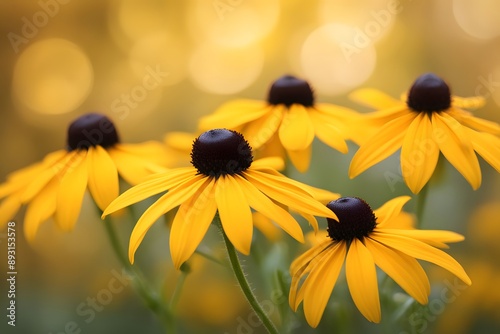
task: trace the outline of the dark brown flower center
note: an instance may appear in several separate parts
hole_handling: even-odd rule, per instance
[[[283,104],[288,107],[294,104],[300,104],[308,107],[313,105],[314,101],[313,91],[307,81],[295,77],[290,75],[285,75],[274,82],[270,89],[268,97],[268,102],[274,105]]]
[[[244,171],[249,168],[253,160],[251,147],[241,134],[235,131],[224,129],[214,129],[203,133],[194,141],[191,154],[191,162],[198,172],[207,176],[211,176],[218,177],[222,175],[233,175]]]
[[[344,197],[327,203],[327,207],[335,213],[339,220],[327,218],[328,228],[328,236],[334,240],[352,241],[355,238],[361,239],[368,236],[374,229],[376,225],[376,218],[374,213],[368,204],[360,198]]]
[[[103,115],[95,113],[88,113],[78,118],[70,124],[67,134],[67,149],[70,151],[78,149],[87,149],[90,147],[99,145],[103,147],[109,147],[119,142],[119,137],[115,127],[109,118]]]
[[[425,112],[430,113],[443,111],[449,109],[451,105],[451,94],[450,89],[444,80],[432,73],[428,73],[417,78],[410,89],[407,100],[408,107],[413,110],[419,112]]]

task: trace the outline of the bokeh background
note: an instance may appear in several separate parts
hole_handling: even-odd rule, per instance
[[[351,102],[346,96],[357,87],[375,87],[397,97],[421,74],[432,71],[445,79],[458,96],[484,95],[487,105],[474,113],[480,117],[500,122],[500,2],[493,0],[316,0],[310,1],[286,0],[98,0],[55,0],[23,1],[5,0],[0,2],[0,181],[10,172],[38,161],[48,153],[64,147],[67,124],[90,110],[104,113],[114,120],[124,142],[160,140],[171,131],[195,132],[198,118],[214,111],[223,102],[236,98],[265,99],[271,81],[287,73],[307,79],[315,90],[317,101],[345,105],[361,112],[369,111]],[[74,232],[63,235],[50,221],[43,225],[33,245],[25,242],[22,232],[22,212],[16,217],[17,241],[17,327],[7,326],[5,314],[1,315],[0,333],[161,333],[161,326],[133,292],[107,242],[102,225],[88,198]],[[317,331],[304,327],[301,311],[286,318],[294,332],[338,332],[477,333],[500,331],[500,246],[497,239],[500,234],[500,175],[481,160],[484,184],[475,192],[449,164],[443,164],[440,180],[431,185],[422,227],[432,229],[449,229],[464,234],[467,239],[449,250],[464,266],[473,280],[473,287],[455,290],[456,299],[445,303],[439,298],[447,283],[454,280],[440,269],[428,267],[434,288],[429,310],[401,318],[402,327],[391,326],[390,315],[384,313],[382,325],[371,325],[358,315],[349,298],[331,302]],[[262,333],[226,268],[195,255],[178,304],[179,333]],[[375,208],[395,196],[410,194],[401,180],[396,155],[350,181],[347,176],[348,164],[357,147],[353,143],[345,156],[315,141],[311,169],[303,175],[290,168],[290,177],[346,195],[363,197]],[[276,267],[284,271],[301,249],[285,236],[271,244],[257,233],[252,255],[244,261],[260,299],[267,300],[274,291],[277,309],[289,307],[276,285]],[[141,245],[138,262],[154,285],[161,288],[167,300],[180,276],[172,267],[168,252],[168,229],[159,223]],[[7,270],[5,231],[0,231],[1,307],[4,313],[7,303],[5,274]],[[221,257],[220,235],[211,230],[203,247]],[[134,223],[126,220],[120,227],[124,243]],[[345,329],[336,325],[343,321],[349,324]],[[414,199],[405,209],[414,210]]]

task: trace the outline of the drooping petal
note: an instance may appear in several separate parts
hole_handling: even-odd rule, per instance
[[[385,228],[382,232],[391,234],[395,234],[412,238],[423,242],[435,247],[442,248],[450,248],[445,244],[459,242],[464,240],[463,236],[457,233],[451,231],[439,230],[416,230],[389,229]]]
[[[252,242],[253,228],[252,217],[250,207],[240,184],[245,182],[238,178],[231,176],[220,176],[216,182],[215,191],[215,198],[222,226],[228,238],[238,251],[246,255],[250,254],[251,240]]]
[[[319,244],[312,247],[295,259],[290,266],[290,272],[292,276],[295,276],[300,269],[308,264],[313,259],[317,257],[321,253],[328,249],[334,242],[330,239],[326,239]]]
[[[188,179],[162,196],[146,210],[137,222],[130,236],[129,251],[129,259],[132,264],[134,261],[134,255],[136,251],[150,227],[156,222],[161,215],[187,201],[202,187],[206,186],[207,178],[199,175]]]
[[[356,238],[351,242],[350,248],[347,253],[345,271],[346,269],[346,276],[350,293],[355,304],[358,309],[364,316],[368,320],[376,323],[380,322],[381,314],[376,272],[374,260],[372,255],[369,250],[365,247],[361,241]]]
[[[310,146],[300,151],[295,151],[287,150],[287,153],[292,163],[297,169],[298,171],[302,173],[306,172],[309,166],[311,160],[312,152],[312,146]]]
[[[401,104],[401,101],[390,96],[377,89],[364,88],[356,90],[349,95],[350,99],[358,103],[378,110],[390,108],[395,106]]]
[[[286,106],[282,105],[276,105],[270,109],[267,113],[260,118],[253,121],[247,124],[244,129],[244,136],[248,141],[250,145],[254,150],[259,148],[267,144],[270,139],[276,134],[282,122],[283,116],[287,110]]]
[[[88,175],[86,159],[87,153],[86,151],[84,152],[78,152],[71,164],[67,169],[60,182],[57,197],[55,219],[59,226],[65,231],[71,231],[78,218],[80,212],[83,199],[87,186]]]
[[[196,174],[196,170],[191,167],[173,169],[164,173],[161,173],[153,176],[147,180],[127,190],[117,198],[111,202],[109,206],[104,210],[103,217],[114,212],[152,196],[175,187],[189,179],[193,178]]]
[[[330,123],[326,122],[319,112],[312,110],[310,113],[310,118],[312,122],[316,136],[327,145],[335,149],[344,154],[348,152],[348,148],[345,140],[346,138],[338,127],[334,123]]]
[[[241,176],[236,175],[237,180],[240,187],[246,198],[246,201],[250,207],[266,216],[277,224],[287,233],[300,242],[304,241],[303,233],[297,221],[285,210],[276,204],[265,195],[262,193],[253,185]]]
[[[269,112],[272,107],[268,106],[266,102],[246,99],[240,99],[227,102],[218,108],[215,113],[201,118],[199,122],[198,126],[201,131],[205,131],[217,128],[225,128],[232,129],[259,118]]]
[[[364,144],[358,150],[353,157],[349,169],[349,177],[354,178],[355,177],[370,167],[378,163],[391,155],[401,147],[403,142],[404,136],[408,127],[415,118],[417,114],[412,112],[408,112],[402,116],[392,120],[383,126]]]
[[[372,238],[388,246],[398,250],[412,257],[433,263],[444,268],[454,274],[466,284],[470,285],[471,281],[460,264],[448,254],[425,243],[405,236],[385,233],[381,232],[374,232],[372,234]]]
[[[500,134],[500,125],[496,122],[491,121],[476,117],[471,113],[467,111],[456,108],[451,108],[447,113],[453,118],[455,119],[463,125],[477,131],[486,132],[497,135]]]
[[[179,269],[182,264],[189,259],[192,254],[193,254],[205,235],[215,215],[217,209],[217,205],[214,199],[214,187],[215,181],[211,178],[204,187],[200,188],[192,197],[181,205],[173,221],[170,233],[170,250],[175,269]]]
[[[310,146],[314,138],[314,128],[309,116],[308,111],[305,106],[298,104],[294,104],[289,107],[289,111],[285,113],[279,129],[279,137],[284,147],[288,150],[296,151],[303,150],[309,146]]]
[[[383,228],[386,222],[390,221],[394,217],[398,215],[401,211],[403,207],[411,198],[410,196],[399,196],[385,203],[379,208],[373,211],[377,219],[377,228]]]
[[[255,211],[257,212],[252,212],[252,216],[253,224],[265,237],[271,241],[278,241],[282,234],[280,228],[272,222],[272,220],[266,216],[261,212]]]
[[[88,180],[88,186],[91,194],[98,207],[103,211],[119,194],[118,173],[114,162],[104,148],[100,146],[96,146],[94,147],[89,147],[87,156]]]
[[[245,178],[272,199],[285,205],[292,209],[296,209],[317,216],[327,217],[337,219],[336,215],[329,209],[318,201],[313,199],[311,195],[291,182],[286,178],[268,174],[258,171],[249,169],[244,174]]]
[[[152,159],[147,159],[141,156],[138,156],[124,150],[122,146],[108,149],[108,152],[114,162],[117,170],[121,178],[123,178],[129,185],[136,185],[146,180],[150,176],[156,173],[162,173],[166,171],[166,168],[152,162]]]
[[[444,156],[464,177],[467,180],[474,190],[478,189],[481,183],[481,172],[479,164],[471,143],[459,122],[446,114],[432,113],[432,122],[435,140]]]
[[[7,224],[8,221],[14,218],[14,217],[21,207],[21,203],[20,199],[18,195],[11,195],[3,200],[0,204],[0,229]]]
[[[341,242],[335,244],[326,251],[321,260],[310,273],[305,282],[303,287],[304,291],[304,312],[307,322],[311,327],[316,328],[320,321],[335,285],[345,259],[346,253],[346,247],[345,243]]]
[[[496,136],[492,135],[488,133],[482,133],[475,131],[471,129],[465,128],[467,135],[470,139],[474,149],[483,159],[500,173],[500,138]]]
[[[372,253],[375,263],[411,296],[421,304],[427,304],[430,292],[430,284],[425,272],[417,260],[400,252],[375,241],[370,238],[365,238],[365,244],[367,249]]]
[[[24,233],[28,242],[33,242],[40,225],[55,213],[57,200],[58,182],[57,180],[53,180],[46,185],[46,186],[40,193],[31,200],[27,208],[24,223]]]
[[[439,157],[439,148],[433,137],[433,127],[427,113],[419,113],[418,115],[408,128],[402,144],[401,155],[401,168],[403,177],[406,183],[412,192],[417,194],[429,180],[433,173]]]

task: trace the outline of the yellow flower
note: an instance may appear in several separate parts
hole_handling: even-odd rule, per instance
[[[352,159],[348,175],[353,178],[372,166],[383,160],[401,148],[401,172],[406,183],[413,193],[418,193],[428,181],[434,172],[440,153],[458,170],[475,190],[481,185],[481,171],[475,151],[500,173],[500,125],[474,116],[460,108],[474,108],[485,104],[481,97],[463,98],[451,95],[449,87],[443,80],[432,73],[421,75],[415,82],[409,91],[406,101],[396,100],[378,91],[371,89],[360,90],[353,93],[352,98],[380,110],[366,115],[367,126],[365,133],[370,133],[369,128],[375,126],[377,130],[373,135],[366,138]]]
[[[389,201],[377,210],[373,211],[367,203],[358,198],[344,197],[328,203],[327,207],[337,214],[338,220],[328,218],[328,239],[316,244],[310,249],[293,261],[290,268],[292,279],[289,298],[290,305],[295,311],[302,301],[306,319],[310,326],[314,327],[318,325],[342,267],[345,261],[345,270],[349,290],[355,304],[365,318],[372,322],[379,322],[381,317],[376,271],[375,264],[379,267],[419,303],[426,305],[430,291],[430,285],[426,274],[417,259],[428,261],[447,269],[467,284],[472,283],[460,264],[447,254],[434,247],[447,248],[446,243],[463,240],[463,236],[448,231],[416,230],[405,226],[401,229],[397,228],[394,220],[398,217],[404,204],[410,199],[406,195]],[[402,215],[403,222],[407,219]]]
[[[134,263],[134,255],[149,228],[160,216],[176,207],[180,206],[173,220],[170,233],[170,250],[174,265],[177,269],[192,255],[203,238],[215,215],[218,211],[222,226],[229,239],[236,249],[247,256],[250,251],[253,230],[252,209],[265,215],[298,241],[303,242],[303,234],[299,224],[282,206],[289,207],[303,216],[317,229],[317,223],[314,216],[336,216],[311,195],[318,191],[321,196],[324,192],[287,178],[271,167],[282,164],[282,160],[278,158],[266,158],[253,161],[252,151],[247,141],[238,132],[225,129],[215,129],[202,133],[193,143],[191,155],[192,167],[177,168],[151,177],[146,181],[130,189],[114,200],[104,212],[104,216],[161,192],[168,191],[146,210],[135,226],[130,237],[129,252],[130,261]]]
[[[262,101],[243,99],[231,101],[221,106],[214,114],[201,118],[199,126],[202,131],[218,127],[228,128],[241,132],[247,139],[253,149],[257,151],[266,151],[260,156],[272,156],[278,154],[284,158],[285,150],[291,161],[298,170],[302,172],[308,170],[312,152],[312,142],[316,136],[327,145],[343,153],[347,153],[348,149],[345,139],[356,139],[349,125],[358,114],[349,109],[331,104],[315,103],[312,89],[306,81],[288,75],[280,78],[273,83],[270,89],[267,101]]]
[[[119,176],[131,184],[136,184],[151,174],[165,170],[160,164],[165,164],[164,146],[160,143],[151,141],[139,144],[121,144],[114,124],[105,116],[91,112],[76,119],[68,128],[67,149],[59,150],[48,154],[42,161],[12,173],[7,178],[6,182],[0,185],[0,198],[4,198],[0,206],[0,218],[2,222],[12,219],[23,205],[27,206],[24,222],[24,230],[27,240],[33,240],[41,223],[52,217],[63,230],[68,231],[72,229],[79,215],[84,195],[88,189],[98,207],[102,210],[119,194]]]

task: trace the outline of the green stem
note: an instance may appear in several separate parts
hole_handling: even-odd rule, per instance
[[[418,194],[417,197],[416,209],[415,212],[417,220],[417,227],[421,227],[423,222],[423,217],[427,200],[429,186],[428,182],[421,190]]]
[[[274,334],[278,334],[278,330],[270,319],[267,315],[258,301],[250,286],[248,281],[244,273],[235,248],[230,241],[224,231],[219,219],[216,215],[215,219],[222,234],[229,258],[231,266],[238,282],[247,300],[254,311],[259,318],[266,329],[269,333]]]
[[[173,317],[163,303],[161,299],[153,290],[143,277],[142,273],[130,263],[126,254],[122,247],[115,229],[108,215],[104,220],[104,225],[113,250],[119,261],[123,266],[128,274],[135,289],[150,310],[156,314],[162,322],[166,329],[167,333],[175,333]]]

